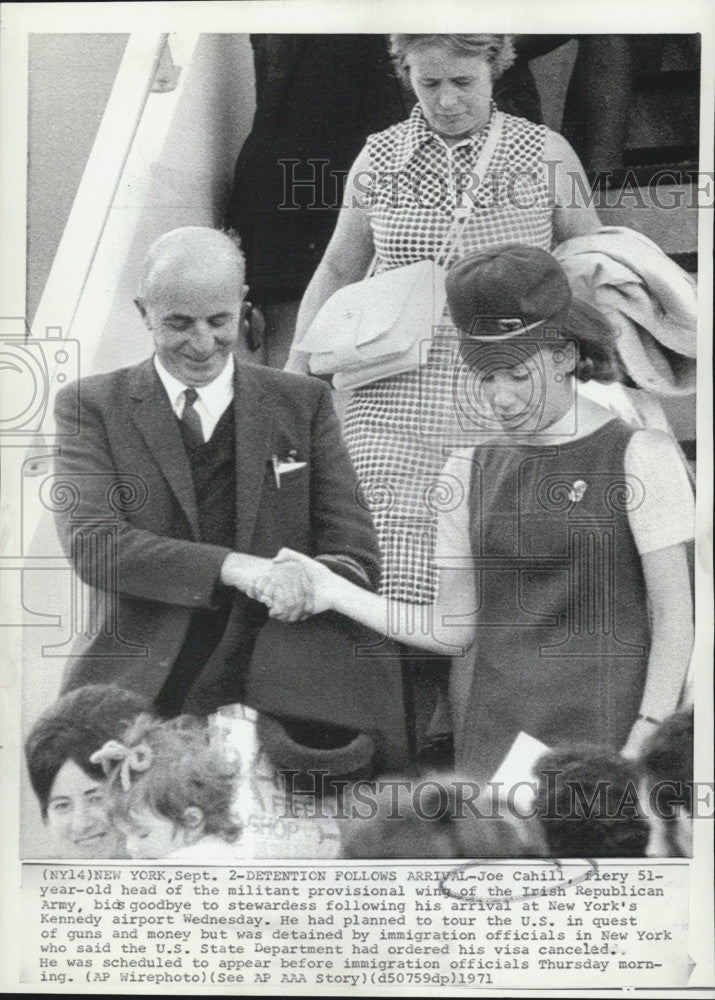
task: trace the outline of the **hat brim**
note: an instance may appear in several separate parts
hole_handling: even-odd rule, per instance
[[[517,340],[550,341],[559,337],[578,336],[579,332],[601,333],[605,337],[613,338],[613,330],[608,320],[600,311],[581,299],[574,297],[566,310],[544,319],[526,323],[518,318],[476,317],[469,331],[460,328],[463,339],[470,343],[487,345],[504,343]],[[501,324],[509,324],[511,328],[504,331]],[[482,328],[491,331],[481,334],[476,331]]]

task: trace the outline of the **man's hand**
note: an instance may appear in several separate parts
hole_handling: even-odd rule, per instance
[[[309,557],[284,547],[273,561],[260,557],[237,553],[232,553],[226,557],[221,569],[221,582],[240,590],[248,596],[265,604],[268,608],[271,617],[284,622],[296,622],[331,608],[332,588],[341,580],[325,566]]]
[[[257,582],[271,571],[272,564],[270,559],[234,552],[228,555],[221,566],[220,577],[221,581],[224,585],[233,587],[253,597]]]
[[[267,573],[260,577],[248,593],[268,606],[270,617],[283,622],[294,622],[303,620],[314,613],[314,598],[312,581],[308,572],[296,561],[272,562]]]
[[[282,548],[273,561],[273,565],[276,569],[284,567],[291,567],[294,571],[300,570],[309,583],[311,591],[312,603],[309,614],[318,614],[333,607],[332,600],[335,587],[340,584],[341,578],[320,562],[288,548]]]

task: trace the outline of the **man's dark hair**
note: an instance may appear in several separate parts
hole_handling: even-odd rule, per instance
[[[90,777],[100,781],[106,779],[101,767],[90,763],[89,757],[109,739],[119,739],[140,712],[151,712],[151,705],[144,696],[115,685],[88,685],[76,689],[57,700],[34,724],[25,742],[25,755],[31,784],[40,804],[42,816],[46,818],[50,793],[58,772],[67,761],[71,760]]]
[[[648,780],[655,782],[666,781],[672,783],[688,813],[692,812],[693,753],[694,712],[692,708],[668,716],[654,731],[643,745],[640,762]]]
[[[645,792],[649,797],[649,808],[655,817],[653,822],[664,821],[663,829],[670,856],[690,856],[690,846],[684,844],[680,820],[685,816],[692,817],[693,806],[694,732],[694,714],[691,708],[668,716],[653,732],[642,747],[640,761]]]
[[[609,747],[593,744],[577,744],[555,748],[541,756],[533,769],[538,782],[536,806],[549,847],[554,856],[573,857],[644,856],[649,837],[648,825],[639,805],[637,795],[638,767]]]

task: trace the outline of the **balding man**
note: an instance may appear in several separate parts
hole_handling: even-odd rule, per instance
[[[368,586],[376,584],[379,558],[370,517],[357,501],[357,482],[343,443],[327,387],[320,381],[235,362],[244,298],[244,262],[239,249],[225,234],[198,226],[167,232],[149,249],[136,305],[153,339],[154,356],[135,366],[81,380],[57,394],[57,430],[71,431],[79,394],[80,432],[62,444],[56,463],[55,495],[75,498],[55,514],[60,536],[78,574],[96,595],[86,606],[93,614],[65,672],[63,692],[88,683],[115,683],[149,696],[158,712],[169,717],[182,710],[205,714],[242,697],[245,666],[267,609],[245,595],[270,565],[267,560],[285,546],[315,555]],[[286,618],[295,620],[310,610],[310,591],[302,578],[285,576],[278,581]]]

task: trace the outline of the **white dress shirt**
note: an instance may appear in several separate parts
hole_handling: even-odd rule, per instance
[[[193,406],[200,418],[205,442],[210,439],[221,417],[234,397],[234,357],[230,354],[225,368],[213,381],[204,386],[196,387],[197,398]],[[183,413],[186,386],[167,371],[155,354],[154,365],[168,396],[175,414],[180,419]]]

